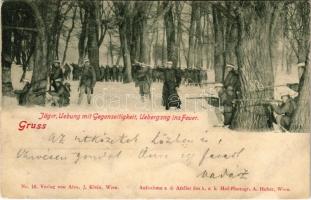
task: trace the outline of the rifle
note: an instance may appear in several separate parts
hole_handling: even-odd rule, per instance
[[[201,84],[205,85],[216,84],[216,82],[202,82]]]
[[[270,86],[258,88],[255,89],[248,92],[258,92],[262,91],[271,90],[275,88],[281,87],[285,86],[297,92],[296,90],[299,90],[295,88],[299,86],[298,85],[297,83],[288,83],[286,84],[282,84]]]
[[[214,98],[211,96],[200,96],[196,97],[186,97],[186,99],[203,99]],[[213,97],[216,98],[218,97]]]
[[[212,96],[204,96],[206,95],[198,96],[190,97],[186,97],[186,99],[206,99],[210,98],[214,97],[212,98],[217,98],[219,97],[215,97],[215,95],[211,93],[208,92],[204,93]]]
[[[237,105],[241,107],[245,107],[262,106],[268,106],[272,104],[270,103],[277,103],[279,104],[283,102],[281,100],[269,99],[261,99],[263,100],[257,99],[236,99],[232,102],[235,104],[239,104]],[[245,102],[250,102],[246,104]]]
[[[136,64],[140,64],[142,66],[150,66],[151,68],[151,65],[147,65],[147,64],[136,61],[135,62]]]
[[[202,99],[206,100],[208,104],[214,107],[220,107],[220,101],[219,97],[211,96],[199,96],[197,97],[188,97],[185,99]],[[208,94],[210,94],[209,92]]]
[[[41,95],[42,94],[52,92],[48,90],[46,90],[44,91],[30,92],[30,94],[34,94],[36,97]]]
[[[240,102],[252,102],[257,101],[270,103],[273,102],[281,103],[282,102],[281,100],[271,99],[236,99],[233,101]]]

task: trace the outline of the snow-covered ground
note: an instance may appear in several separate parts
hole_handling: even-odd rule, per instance
[[[78,81],[68,81],[71,85],[71,105],[67,109],[74,109],[78,108],[80,109],[95,110],[99,109],[109,111],[144,111],[148,112],[165,110],[161,103],[162,89],[163,83],[153,83],[151,88],[152,96],[152,100],[147,99],[143,103],[139,94],[139,88],[133,83],[125,84],[118,82],[97,82],[95,86],[92,103],[92,105],[87,105],[85,96],[81,105],[77,105],[78,97]],[[196,97],[208,94],[209,93],[214,93],[212,85],[202,87],[194,86],[188,86],[182,85],[179,91],[179,94],[182,100],[182,109],[175,112],[199,112],[205,109],[206,105],[205,102],[200,99],[196,100],[191,99],[187,99],[187,97]],[[14,89],[22,89],[24,84],[19,82],[23,70],[18,66],[14,65],[12,69],[12,81]],[[17,101],[15,98],[9,97],[3,97],[3,108],[16,107]],[[31,72],[27,72],[26,79],[31,80]],[[173,107],[170,111],[176,111]]]
[[[44,109],[54,111],[66,111],[70,112],[79,111],[94,112],[92,111],[101,112],[128,112],[169,113],[199,113],[208,119],[210,126],[219,125],[219,121],[216,116],[214,108],[208,105],[204,99],[188,99],[188,97],[196,97],[214,95],[217,93],[213,90],[213,85],[207,85],[202,87],[182,85],[178,92],[182,101],[182,105],[180,110],[172,108],[167,112],[161,104],[162,88],[163,83],[153,83],[151,88],[152,94],[152,100],[146,99],[143,103],[139,94],[139,88],[133,83],[125,84],[118,82],[97,82],[95,87],[91,105],[88,105],[86,101],[86,96],[85,95],[81,105],[77,105],[78,97],[78,81],[69,81],[71,88],[70,106],[63,108],[58,108],[52,107],[48,102]],[[298,82],[298,74],[295,72],[289,75],[285,73],[278,73],[275,79],[277,85]],[[14,89],[21,89],[24,84],[19,82],[22,72],[21,67],[14,65],[12,69],[12,81]],[[25,109],[25,108],[17,105],[17,99],[13,97],[3,97],[2,100],[3,109]],[[275,89],[275,93],[276,99],[280,92],[287,89],[286,87],[279,87]],[[208,71],[209,82],[213,82],[213,71]],[[36,106],[26,109],[34,109],[39,111],[43,107]],[[26,79],[31,80],[31,72],[27,72]]]

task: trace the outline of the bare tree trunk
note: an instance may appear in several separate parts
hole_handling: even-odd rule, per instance
[[[138,58],[140,49],[139,48],[139,31],[137,26],[133,27],[132,22],[132,21],[136,21],[136,17],[134,15],[133,19],[127,19],[128,23],[127,27],[129,27],[127,32],[131,34],[127,34],[127,38],[129,38],[128,44],[130,53],[131,61],[133,64],[137,58]]]
[[[201,33],[202,41],[202,56],[206,59],[203,59],[202,67],[207,68],[209,58],[208,57],[208,49],[207,49],[208,47],[207,42],[208,44],[207,36],[208,38],[207,34],[208,34],[206,31],[207,26],[206,13],[207,12],[205,7],[204,6],[201,10],[201,17],[203,17],[203,25]],[[207,63],[205,64],[204,65],[204,60]]]
[[[68,31],[68,34],[66,39],[64,52],[63,55],[62,64],[64,64],[66,60],[67,51],[69,42],[70,41],[71,33],[72,33],[75,26],[75,21],[76,17],[77,7],[75,7],[73,13],[71,27]]]
[[[85,56],[86,50],[87,39],[88,31],[88,24],[89,14],[87,10],[84,11],[84,15],[83,13],[83,9],[81,7],[80,10],[80,16],[82,27],[79,39],[78,47],[79,53],[79,59],[78,63],[81,64],[83,63],[83,60]]]
[[[54,3],[57,8],[56,9],[56,13],[53,15],[55,16],[54,18],[53,25],[51,29],[52,33],[51,31],[50,37],[51,35],[51,41],[54,43],[52,44],[54,48],[50,50],[53,51],[53,58],[51,59],[58,59],[58,50],[61,27],[63,25],[59,24],[61,23],[61,4],[61,0],[55,0],[55,3]]]
[[[310,2],[298,2],[298,12],[301,18],[302,22],[302,28],[300,36],[301,36],[298,43],[298,62],[302,62],[306,64],[305,70],[300,81],[302,86],[303,87],[299,87],[298,106],[294,114],[290,128],[291,131],[296,132],[302,132],[309,133],[311,129],[310,128],[310,62],[310,57],[308,57],[310,50],[310,33],[309,29],[310,27],[309,23],[310,9]]]
[[[189,35],[189,44],[188,57],[187,68],[192,68],[194,67],[195,45],[195,36],[196,24],[196,20],[198,13],[197,11],[198,3],[194,1],[191,4],[191,9],[192,7],[191,14],[190,26]]]
[[[49,70],[49,65],[46,64],[48,60],[47,60],[49,56],[47,54],[46,58],[42,52],[46,52],[46,46],[43,46],[42,43],[45,39],[44,36],[38,36],[37,38],[36,45],[36,49],[34,53],[35,59],[34,66],[31,83],[32,85],[32,92],[35,94],[30,95],[29,101],[28,103],[30,104],[43,105],[45,104],[45,98],[46,94],[45,94],[48,83],[47,78]],[[44,28],[39,28],[42,29]]]
[[[238,35],[237,52],[237,61],[239,68],[239,74],[241,86],[241,98],[236,111],[232,124],[232,128],[242,130],[246,130],[265,131],[270,129],[268,123],[268,117],[264,105],[260,103],[265,99],[273,99],[273,93],[274,77],[272,72],[273,70],[271,59],[270,44],[271,38],[271,23],[273,20],[274,7],[268,2],[256,2],[255,6],[251,7],[251,6],[242,8],[238,11],[237,22]],[[263,89],[264,88],[273,88],[269,90]]]
[[[99,27],[97,25],[98,15],[98,11],[95,9],[99,9],[98,8],[95,0],[94,3],[91,3],[89,8],[87,9],[90,9],[89,12],[90,13],[89,18],[89,22],[88,41],[87,45],[88,47],[88,58],[89,56],[90,64],[95,68],[96,74],[96,79],[99,80],[100,80],[99,58],[99,54],[98,35],[98,29]]]
[[[140,5],[140,17],[139,15],[140,20],[139,25],[140,35],[139,33],[140,39],[140,51],[139,58],[140,62],[147,63],[148,63],[148,61],[149,47],[151,45],[147,45],[149,44],[148,34],[147,23],[147,19],[146,17],[147,13],[145,13],[149,10],[146,10],[148,6],[147,2],[142,5]]]
[[[119,53],[117,58],[116,65],[119,65],[120,60],[122,56],[122,48],[120,47]]]
[[[206,49],[207,65],[207,69],[213,69],[214,63],[213,65],[214,47],[214,39],[211,38],[214,38],[211,30],[213,29],[213,26],[210,19],[209,18],[209,14],[208,14],[211,9],[211,6],[207,5],[205,17],[206,23],[206,40],[205,45],[206,43]]]
[[[149,47],[148,58],[148,63],[151,64],[152,62],[153,57],[155,49],[154,38],[155,40],[156,35],[156,31],[154,31],[154,29],[157,29],[157,25],[156,24],[156,28],[152,28],[153,30],[152,30],[151,39],[149,43]]]
[[[310,67],[311,66],[307,65],[306,70],[303,75],[304,76],[303,85],[300,91],[299,90],[298,104],[297,108],[294,114],[290,128],[290,131],[295,132],[299,132],[310,133],[310,82]]]
[[[213,5],[212,9],[213,17],[214,37],[215,42],[214,49],[214,62],[215,78],[215,82],[223,82],[224,78],[225,68],[225,63],[224,44],[224,39],[225,41],[224,34],[224,19],[219,10]]]
[[[158,50],[157,52],[158,47],[159,33],[158,27],[158,23],[157,21],[156,28],[156,39],[154,47],[155,51],[154,52],[154,62],[157,67],[158,64],[158,52],[157,54]]]
[[[53,0],[49,0],[44,2],[40,2],[44,7],[45,5],[46,10],[42,11],[42,16],[44,20],[45,26],[49,26],[47,28],[47,37],[48,35],[47,43],[48,47],[47,48],[47,53],[48,59],[47,57],[48,66],[52,66],[51,65],[53,61],[56,57],[57,56],[56,53],[55,48],[56,50],[56,32],[57,30],[55,28],[57,25],[59,21],[58,18],[58,13],[60,4],[60,0],[52,1]],[[50,23],[49,24],[49,25],[46,24]],[[50,25],[53,24],[53,26]]]
[[[125,78],[127,78],[123,81],[126,83],[132,82],[131,67],[131,61],[130,52],[128,46],[128,40],[127,36],[126,25],[123,23],[122,22],[119,26],[119,30],[121,46],[123,58],[124,66],[126,70]]]
[[[182,7],[181,2],[175,2],[176,7],[177,21],[177,55],[178,57],[177,61],[177,65],[180,69],[181,67],[181,48],[182,32],[182,26],[181,17]]]
[[[169,2],[163,1],[164,9],[168,7],[168,9],[166,13],[164,15],[164,19],[166,31],[166,35],[167,53],[167,58],[168,60],[173,62],[173,66],[176,66],[177,62],[176,42],[175,33],[175,28],[173,14],[172,6],[172,2]]]
[[[13,45],[11,41],[11,36],[12,32],[6,31],[2,31],[2,51],[1,56],[2,76],[2,95],[7,96],[8,96],[12,95],[13,89],[13,87],[11,77],[11,66],[13,58],[12,59],[11,51],[10,51],[13,47]]]
[[[111,60],[111,64],[114,65],[113,49],[112,40],[111,34],[109,31],[108,35],[109,33],[109,49]],[[108,60],[108,55],[107,58]]]
[[[36,18],[38,33],[36,39],[36,45],[34,55],[34,65],[32,77],[31,82],[32,87],[31,92],[28,96],[27,101],[28,104],[43,105],[45,104],[46,91],[48,82],[47,79],[50,65],[54,58],[54,52],[55,46],[53,38],[53,27],[50,25],[54,22],[57,11],[57,6],[54,1],[47,1],[43,2],[38,2],[30,3],[32,6],[34,14]]]
[[[227,19],[226,22],[226,29],[224,35],[225,40],[224,45],[224,55],[225,59],[224,59],[226,64],[231,64],[235,65],[237,64],[235,51],[236,43],[236,37],[237,39],[236,32],[236,26],[232,21]]]
[[[197,46],[196,51],[197,51],[196,55],[197,57],[196,62],[196,66],[200,68],[202,68],[203,64],[203,58],[202,45],[203,47],[202,40],[202,32],[201,17],[202,11],[201,6],[202,6],[199,2],[198,12],[197,10],[198,14],[196,17],[196,30]]]
[[[187,53],[184,52],[188,52],[186,50],[186,46],[183,41],[184,40],[181,40],[182,50],[183,48],[184,56],[187,64],[189,61],[187,60],[189,60],[187,56]]]
[[[165,41],[166,36],[165,21],[164,24],[163,28],[162,41],[162,50],[161,61],[162,65],[166,64],[164,63],[167,58],[166,55],[166,48],[165,50],[166,45],[165,45],[166,43],[166,39]]]

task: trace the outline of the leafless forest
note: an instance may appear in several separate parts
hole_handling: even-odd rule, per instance
[[[59,59],[62,64],[69,63],[80,64],[86,56],[98,73],[100,65],[122,65],[125,69],[124,84],[133,82],[132,64],[138,61],[150,65],[161,66],[167,61],[172,61],[174,66],[181,69],[192,68],[213,70],[215,74],[215,82],[220,83],[224,81],[226,63],[238,66],[239,78],[241,85],[241,99],[251,99],[238,109],[232,123],[234,129],[261,130],[267,129],[265,112],[262,106],[246,106],[267,99],[273,99],[273,89],[275,82],[275,74],[280,70],[291,74],[292,66],[298,63],[306,63],[306,69],[303,74],[304,80],[302,87],[299,92],[298,106],[291,125],[291,131],[301,132],[310,131],[310,105],[309,66],[308,62],[310,29],[309,23],[310,15],[310,5],[307,0],[299,1],[288,0],[280,1],[144,1],[55,0],[3,0],[2,7],[2,88],[3,95],[9,95],[14,88],[11,79],[11,66],[13,62],[33,71],[31,81],[36,98],[31,98],[31,104],[45,104],[45,93],[48,83],[48,70],[54,59]]]

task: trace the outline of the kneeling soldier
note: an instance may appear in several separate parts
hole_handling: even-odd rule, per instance
[[[60,106],[58,107],[68,106],[70,103],[70,84],[68,83],[63,84],[62,82],[57,80],[55,83],[56,83],[56,90],[52,92],[50,92],[50,94],[52,97],[52,106]]]
[[[278,114],[280,116],[277,120],[279,125],[283,128],[287,130],[289,130],[292,120],[293,115],[296,108],[297,107],[295,102],[290,96],[288,92],[284,93],[282,93],[281,96],[282,103],[279,105],[273,104],[272,102],[272,105],[274,112]]]

